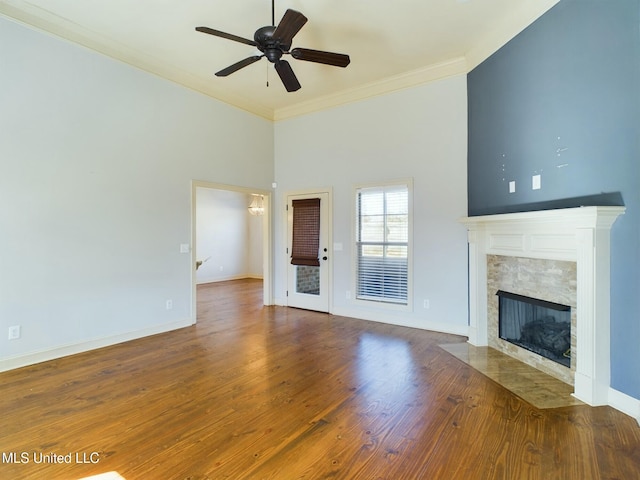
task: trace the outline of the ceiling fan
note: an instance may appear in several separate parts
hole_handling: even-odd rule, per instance
[[[308,20],[302,13],[291,9],[286,10],[285,14],[277,26],[275,26],[274,11],[274,0],[272,0],[272,25],[259,28],[255,33],[253,40],[248,39],[203,26],[198,27],[194,30],[256,47],[262,54],[248,57],[215,73],[216,76],[225,77],[265,57],[270,62],[274,64],[275,69],[288,92],[293,92],[299,90],[301,86],[289,63],[281,58],[284,55],[290,54],[294,59],[341,67],[346,67],[350,62],[349,56],[344,54],[301,48],[295,48],[290,50],[293,38],[300,30]]]

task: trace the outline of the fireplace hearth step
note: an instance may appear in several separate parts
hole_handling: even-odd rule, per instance
[[[585,404],[572,395],[573,391],[572,386],[518,360],[490,347],[476,347],[468,343],[439,345],[440,347],[452,355],[534,406],[541,409],[566,407]]]

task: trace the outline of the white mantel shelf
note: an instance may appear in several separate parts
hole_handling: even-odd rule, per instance
[[[578,353],[576,363],[574,396],[590,405],[607,405],[610,382],[610,230],[617,217],[625,212],[625,207],[599,206],[583,207],[469,217],[460,220],[468,229],[469,255],[470,311],[469,343],[479,347],[488,345],[487,322],[487,255],[495,255],[573,261],[577,264],[577,321],[576,344]]]

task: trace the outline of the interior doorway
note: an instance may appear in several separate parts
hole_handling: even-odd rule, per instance
[[[263,304],[272,305],[272,272],[270,215],[271,191],[199,181],[192,181],[191,221],[192,227],[191,249],[192,293],[192,318],[197,319],[197,283],[213,282],[240,278],[262,278],[263,292]],[[249,214],[249,205],[255,207],[256,203],[250,201],[255,198],[259,199],[263,210],[254,216]],[[213,246],[205,239],[213,237]],[[200,227],[198,217],[198,210],[200,210]]]

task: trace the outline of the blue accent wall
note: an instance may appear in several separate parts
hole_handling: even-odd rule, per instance
[[[469,134],[468,174],[468,208],[470,216],[586,205],[626,205],[626,213],[616,221],[612,230],[611,313],[611,387],[640,400],[640,0],[563,0],[468,74]],[[541,189],[532,191],[532,175],[541,174]],[[509,193],[509,181],[515,181],[516,193]]]

